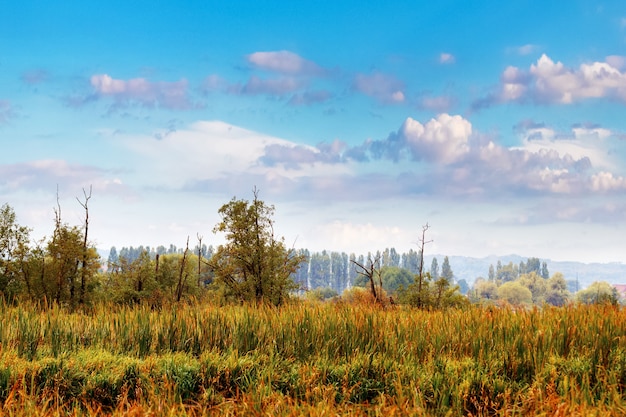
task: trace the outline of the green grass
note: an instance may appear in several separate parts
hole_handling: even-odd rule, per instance
[[[58,307],[44,311],[28,306],[0,306],[0,400],[5,415],[81,415],[137,413],[151,415],[299,415],[407,415],[624,415],[626,411],[626,311],[611,306],[583,306],[522,310],[472,308],[433,312],[397,308],[383,310],[370,306],[301,303],[277,309],[272,307],[179,305],[156,312],[146,307],[97,306],[91,313],[69,313]]]

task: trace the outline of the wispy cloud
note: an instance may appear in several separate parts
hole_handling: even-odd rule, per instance
[[[8,100],[0,100],[0,125],[7,123],[14,117],[15,117],[15,112],[12,105],[11,104]]]
[[[528,120],[516,127],[522,144],[509,148],[476,131],[469,120],[461,116],[444,114],[426,121],[407,118],[397,130],[384,139],[363,141],[360,145],[351,146],[341,140],[309,146],[247,130],[221,122],[199,122],[187,128],[178,129],[159,140],[149,136],[141,137],[118,135],[112,138],[137,156],[134,174],[168,189],[215,193],[247,192],[254,185],[265,188],[273,197],[299,200],[321,200],[336,199],[341,201],[395,198],[412,195],[473,199],[555,195],[605,195],[626,192],[626,177],[602,155],[611,137],[601,127],[573,127],[567,138],[544,125]]]
[[[113,78],[107,74],[95,74],[90,79],[90,83],[97,97],[103,98],[108,97],[113,99],[117,104],[128,105],[135,103],[148,107],[161,107],[171,109],[187,109],[192,107],[188,95],[188,83],[185,79],[175,82],[152,82],[144,78],[135,78],[126,80]]]
[[[0,165],[0,190],[7,192],[19,190],[43,190],[48,191],[56,188],[71,189],[93,186],[94,190],[102,194],[111,194],[128,197],[134,194],[131,190],[119,177],[119,173],[108,171],[94,166],[77,164],[71,164],[63,160],[54,160],[36,160],[23,163]]]
[[[371,74],[358,74],[354,77],[353,84],[353,89],[358,92],[373,97],[383,103],[403,103],[405,100],[404,83],[391,75],[376,72]]]
[[[444,52],[439,55],[439,63],[444,64],[452,64],[456,62],[456,57],[450,53],[449,53]]]
[[[255,52],[247,56],[248,62],[256,68],[269,71],[292,75],[320,75],[324,73],[324,70],[314,62],[307,60],[292,52],[284,50],[281,51]]]
[[[526,56],[536,52],[541,48],[537,45],[533,44],[524,44],[524,45],[512,47],[507,48],[507,52],[522,56]]]
[[[40,69],[33,69],[22,73],[21,78],[23,82],[29,85],[36,85],[46,81],[50,75],[48,71],[44,69],[38,68]]]
[[[227,91],[234,94],[255,95],[284,96],[299,90],[305,85],[304,81],[294,77],[282,76],[278,78],[263,79],[253,74],[245,84],[238,84],[232,85],[227,88]]]
[[[303,106],[326,102],[331,99],[333,95],[330,91],[326,90],[319,90],[315,91],[307,91],[294,94],[289,101],[288,104],[296,106]]]
[[[445,113],[450,111],[457,103],[457,98],[448,95],[436,96],[426,95],[422,95],[417,101],[417,107],[421,109],[433,111],[439,113]]]
[[[546,104],[570,104],[588,99],[608,98],[626,103],[626,74],[619,69],[615,64],[623,65],[623,61],[618,57],[612,56],[605,62],[595,62],[582,64],[577,68],[569,68],[559,61],[555,62],[544,53],[536,63],[526,70],[511,66],[503,72],[498,90],[475,102],[473,108],[478,109],[505,102],[530,102]]]

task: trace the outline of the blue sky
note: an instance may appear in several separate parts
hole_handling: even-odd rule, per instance
[[[291,246],[361,253],[393,246],[400,250],[415,248],[423,224],[430,223],[430,253],[476,256],[515,254],[560,260],[623,262],[626,255],[626,33],[626,8],[621,1],[535,1],[341,2],[212,1],[54,2],[20,1],[0,4],[0,202],[14,206],[20,223],[33,228],[33,238],[51,234],[58,187],[64,222],[81,224],[83,212],[76,199],[92,185],[90,236],[98,247],[184,244],[188,236],[204,235],[204,243],[221,243],[210,231],[219,220],[217,209],[233,197],[250,199],[256,186],[262,199],[276,206],[276,230]]]

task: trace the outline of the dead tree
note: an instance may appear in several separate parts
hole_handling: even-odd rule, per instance
[[[427,222],[426,225],[422,226],[422,234],[419,240],[420,256],[420,260],[418,272],[418,298],[417,303],[420,308],[423,306],[423,288],[424,276],[423,272],[424,258],[424,248],[426,244],[434,242],[432,240],[426,241],[425,236],[430,227]]]
[[[199,233],[197,233],[198,245],[198,268],[197,275],[198,287],[200,287],[201,278],[201,274],[202,254],[202,244],[203,236],[199,235]]]
[[[176,301],[178,302],[181,300],[184,286],[185,282],[186,284],[187,275],[185,272],[185,268],[187,259],[187,255],[189,250],[189,238],[188,236],[186,246],[181,262],[179,274],[179,278],[177,287],[176,296]]]
[[[81,275],[81,279],[79,299],[79,304],[82,305],[84,304],[85,296],[85,292],[87,273],[88,243],[88,234],[89,220],[88,203],[92,195],[92,187],[90,184],[89,193],[88,195],[83,188],[84,199],[84,203],[77,198],[77,200],[81,206],[85,209],[85,216],[84,231],[82,252]]]
[[[379,268],[380,260],[377,256],[376,259],[372,261],[371,256],[368,256],[368,265],[366,266],[353,259],[349,260],[357,267],[356,272],[361,275],[366,277],[370,284],[370,291],[376,303],[383,305],[382,292],[382,279]],[[378,279],[378,285],[375,280],[376,276]]]

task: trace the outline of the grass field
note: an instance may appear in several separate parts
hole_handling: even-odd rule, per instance
[[[371,306],[299,303],[277,309],[268,307],[181,305],[157,311],[142,307],[131,308],[102,305],[87,313],[69,313],[59,308],[45,310],[22,306],[0,306],[0,400],[3,416],[111,415],[188,416],[215,415],[388,415],[561,415],[626,415],[626,311],[612,306],[577,306],[516,311],[473,307],[462,310],[429,312],[399,308],[382,310]]]

